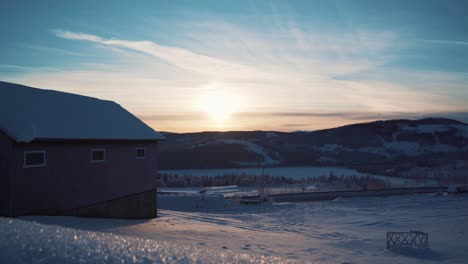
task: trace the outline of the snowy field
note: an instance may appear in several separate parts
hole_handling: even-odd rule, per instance
[[[227,250],[219,250],[185,244],[179,244],[162,241],[158,239],[146,239],[133,236],[116,235],[109,232],[94,232],[68,228],[52,225],[46,225],[14,219],[0,218],[0,263],[12,264],[17,263],[55,263],[59,264],[68,263],[211,263],[215,264],[222,263],[292,263],[293,261],[281,257],[257,255],[249,253],[240,253]],[[120,225],[109,220],[106,224]],[[90,222],[84,221],[81,225],[86,225]],[[66,223],[69,219],[63,219]]]
[[[468,233],[468,195],[423,195],[375,198],[337,199],[333,201],[321,202],[252,205],[248,206],[236,204],[224,199],[219,195],[186,195],[165,195],[159,198],[159,218],[150,220],[132,220],[87,219],[70,217],[44,217],[34,216],[22,217],[10,224],[8,219],[0,219],[0,231],[2,235],[0,255],[0,263],[13,254],[49,258],[53,252],[59,261],[68,258],[75,260],[87,256],[117,260],[121,258],[132,261],[133,257],[144,262],[161,261],[163,256],[167,262],[197,263],[246,262],[261,262],[263,257],[266,263],[285,262],[280,258],[309,263],[468,263],[467,241]],[[430,251],[411,250],[390,251],[385,249],[385,235],[387,231],[404,231],[419,230],[429,233]]]

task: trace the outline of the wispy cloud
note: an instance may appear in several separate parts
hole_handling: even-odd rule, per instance
[[[434,72],[402,72],[377,71],[379,66],[386,63],[391,56],[388,51],[398,40],[398,36],[392,32],[355,31],[345,34],[321,33],[306,31],[292,23],[268,32],[262,32],[219,21],[191,23],[189,28],[177,42],[178,46],[163,45],[156,39],[135,41],[126,39],[108,38],[92,34],[61,30],[53,30],[55,36],[66,40],[83,42],[83,53],[97,54],[104,52],[115,60],[109,62],[91,59],[77,68],[56,70],[15,68],[16,71],[25,71],[22,75],[9,76],[6,80],[35,86],[73,92],[116,101],[156,128],[171,131],[186,131],[220,129],[214,126],[206,113],[198,113],[197,102],[207,93],[219,90],[239,97],[240,106],[238,112],[231,117],[232,122],[221,129],[261,129],[281,130],[283,124],[303,124],[302,129],[315,129],[375,119],[410,116],[414,113],[464,111],[465,99],[447,92],[448,85],[464,85],[465,79],[449,74]],[[336,78],[345,75],[351,78]]]
[[[174,113],[172,114],[151,115],[137,115],[137,117],[143,120],[148,121],[172,120],[197,120],[206,118],[206,114],[200,113]]]
[[[236,116],[263,118],[291,117],[300,118],[337,118],[354,121],[354,120],[359,121],[397,119],[417,119],[429,117],[438,117],[451,118],[463,121],[468,121],[468,107],[466,112],[392,112],[353,112],[349,111],[345,112],[318,113],[314,112],[288,112],[282,113],[276,112],[248,113],[237,113]]]
[[[116,47],[123,48],[144,53],[161,59],[185,69],[206,74],[215,75],[218,73],[245,74],[253,70],[245,66],[228,62],[201,54],[196,53],[186,49],[176,47],[161,45],[155,42],[146,40],[142,41],[132,41],[117,39],[107,39],[99,36],[83,33],[79,33],[68,31],[58,30],[54,30],[55,36],[66,39],[86,41]]]
[[[285,27],[276,28],[267,33],[247,29],[221,21],[193,23],[190,32],[187,32],[188,40],[193,43],[203,43],[198,48],[209,50],[211,54],[231,60],[246,62],[250,65],[254,65],[271,71],[280,68],[288,73],[296,72],[308,72],[308,76],[329,76],[359,72],[374,67],[379,64],[383,63],[385,50],[398,42],[395,34],[391,32],[356,31],[344,34],[336,34],[324,32],[314,32],[306,31],[290,23]]]
[[[390,32],[384,32],[354,31],[354,32],[338,34],[325,33],[317,34],[311,34],[295,26],[290,26],[285,32],[284,34],[290,34],[296,41],[297,46],[301,49],[311,51],[323,53],[324,52],[332,52],[339,55],[362,54],[364,52],[368,54],[374,54],[383,50],[395,43],[396,37],[394,33]]]
[[[344,74],[351,74],[369,69],[384,62],[382,57],[376,54],[383,51],[394,43],[396,38],[392,32],[368,32],[362,31],[351,34],[321,34],[306,32],[295,27],[277,30],[271,34],[267,34],[244,29],[232,24],[217,21],[209,23],[193,23],[187,35],[186,45],[195,46],[196,52],[192,49],[162,45],[154,41],[145,40],[139,41],[131,41],[122,39],[106,38],[91,34],[61,30],[53,30],[54,35],[64,39],[86,41],[103,45],[113,48],[121,48],[147,54],[170,63],[184,69],[212,76],[224,80],[254,80],[278,82],[284,80],[296,80],[300,81],[305,78],[328,77]],[[203,43],[198,48],[192,43]]]
[[[311,124],[303,123],[288,123],[286,124],[282,124],[282,126],[287,127],[300,127],[302,128],[307,127]]]
[[[338,117],[347,116],[350,114],[346,113],[329,112],[327,113],[319,113],[311,111],[312,112],[296,112],[291,111],[287,112],[241,112],[236,114],[236,115],[244,117],[256,117],[254,116],[261,117]]]
[[[429,39],[424,39],[426,40],[422,40],[425,42],[437,44],[455,45],[457,45],[468,46],[468,41],[449,40],[445,40]]]

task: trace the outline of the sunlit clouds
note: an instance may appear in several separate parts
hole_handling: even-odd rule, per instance
[[[170,38],[159,31],[139,37],[138,33],[127,34],[115,34],[100,30],[78,30],[70,26],[62,28],[48,28],[43,32],[51,39],[60,43],[60,48],[37,45],[28,45],[38,51],[57,52],[60,56],[79,57],[80,63],[65,66],[20,68],[16,73],[1,77],[6,81],[92,96],[117,102],[158,130],[181,132],[208,130],[310,130],[391,117],[411,118],[435,114],[468,112],[468,74],[462,70],[445,71],[396,65],[396,61],[404,61],[408,55],[401,50],[414,50],[414,56],[432,56],[423,49],[430,45],[454,45],[464,47],[466,42],[449,40],[411,41],[406,33],[392,28],[376,30],[370,27],[350,25],[342,30],[329,30],[308,27],[290,11],[283,13],[272,7],[273,12],[261,15],[266,22],[260,27],[242,20],[228,21],[219,16],[210,16],[204,19],[183,19],[170,25]],[[0,64],[0,73],[2,68],[20,66]],[[146,31],[152,28],[150,24],[143,24]]]

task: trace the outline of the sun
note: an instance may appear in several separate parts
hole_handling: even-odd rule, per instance
[[[233,113],[238,112],[239,108],[238,101],[235,96],[224,93],[213,93],[205,96],[200,100],[199,104],[202,111],[206,113],[215,121],[219,123],[226,121]]]

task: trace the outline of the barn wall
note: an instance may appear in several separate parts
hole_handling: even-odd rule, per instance
[[[11,173],[9,170],[10,166],[9,165],[12,161],[13,146],[13,142],[7,135],[0,131],[0,216],[10,216],[10,183]]]
[[[156,189],[155,189],[141,193],[134,194],[110,200],[102,202],[86,207],[82,207],[78,209],[74,209],[68,212],[62,212],[62,214],[81,217],[108,218],[133,219],[146,219],[155,218],[157,213],[155,209],[157,207],[156,194]]]
[[[43,141],[24,144],[15,144],[14,149],[15,157],[14,206],[16,215],[46,212],[57,213],[64,211],[85,207],[102,202],[155,189],[155,183],[157,171],[157,142],[75,142]],[[34,150],[46,150],[46,167],[23,168],[23,152]],[[91,149],[106,149],[106,162],[91,162]],[[136,159],[136,151],[138,147],[146,148],[146,159]]]

